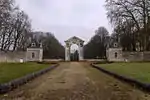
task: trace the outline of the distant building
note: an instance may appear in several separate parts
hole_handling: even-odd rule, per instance
[[[139,50],[139,46],[137,45],[136,51],[132,52],[127,51],[123,51],[123,50],[120,44],[118,43],[120,42],[114,41],[112,43],[112,41],[108,44],[106,52],[107,60],[109,61],[120,62],[124,61],[122,62],[137,61],[150,61],[150,51],[140,52]]]
[[[42,44],[38,45],[37,45],[34,43],[32,43],[31,47],[27,48],[26,56],[26,60],[29,61],[42,61],[43,59],[43,51]]]
[[[107,47],[106,53],[107,59],[109,61],[124,61],[123,57],[122,56],[122,49],[117,42],[114,42],[112,46],[111,44],[108,49]]]
[[[0,51],[0,62],[21,62],[22,64],[22,62],[37,61],[43,61],[43,51],[42,44],[35,45],[37,44],[33,43],[32,43],[29,48],[28,47],[26,51],[18,51],[10,52],[12,51],[3,52],[5,51]]]

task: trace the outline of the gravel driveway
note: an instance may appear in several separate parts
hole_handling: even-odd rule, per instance
[[[67,62],[69,63],[61,63],[59,67],[52,71],[44,75],[39,77],[31,82],[7,94],[0,96],[0,100],[150,100],[150,98],[149,94],[147,94],[139,90],[117,80],[91,67],[86,63],[70,62],[72,63]]]

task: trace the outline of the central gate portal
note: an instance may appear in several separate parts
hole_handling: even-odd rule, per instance
[[[84,57],[83,53],[83,49],[84,41],[81,39],[75,36],[65,41],[66,44],[65,49],[65,60],[67,61],[71,61],[71,50],[70,52],[71,45],[75,44],[78,45],[79,50],[78,53],[79,58],[78,56],[79,61],[85,60],[84,59],[83,55]]]

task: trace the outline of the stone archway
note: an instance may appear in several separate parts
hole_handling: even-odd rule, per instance
[[[84,59],[83,51],[83,47],[84,41],[83,40],[79,38],[74,36],[74,37],[71,38],[65,41],[66,44],[65,49],[65,59],[66,61],[70,61],[71,60],[70,57],[70,48],[72,44],[74,44],[78,45],[79,49],[79,61],[85,60]]]

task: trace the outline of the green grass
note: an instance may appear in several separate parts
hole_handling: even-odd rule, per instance
[[[5,83],[17,78],[21,77],[30,73],[35,72],[48,67],[52,65],[48,64],[44,64],[30,63],[0,63],[0,83]]]
[[[139,81],[147,83],[150,83],[150,63],[113,63],[111,64],[99,64],[99,66],[105,69],[116,73],[127,77],[133,78]]]

